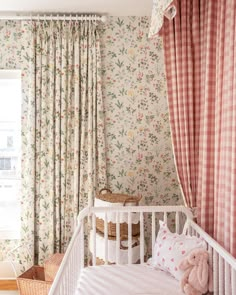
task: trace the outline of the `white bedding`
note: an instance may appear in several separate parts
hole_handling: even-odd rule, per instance
[[[178,281],[168,274],[160,270],[156,270],[146,265],[136,265],[114,265],[92,266],[83,269],[80,278],[78,291],[77,295],[155,295],[183,295]]]

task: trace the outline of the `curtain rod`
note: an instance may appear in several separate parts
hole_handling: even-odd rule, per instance
[[[45,15],[8,15],[9,16],[0,15],[0,20],[63,20],[83,20],[81,21],[85,20],[100,21],[104,23],[106,22],[107,18],[106,16],[88,15],[71,15],[69,16],[64,14],[64,15],[59,14],[57,15],[49,15],[45,14]]]

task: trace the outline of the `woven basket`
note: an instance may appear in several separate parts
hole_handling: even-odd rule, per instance
[[[137,206],[142,197],[143,196],[131,196],[126,194],[122,194],[112,193],[112,191],[106,188],[103,189],[99,191],[99,195],[96,196],[97,199],[107,202],[120,204],[124,206],[128,204],[135,205]],[[108,222],[108,235],[111,236],[115,237],[116,235],[116,224],[111,222]],[[96,226],[97,230],[103,233],[104,233],[104,220],[100,218],[96,217]],[[120,223],[120,236],[124,236],[128,235],[128,224],[126,223]],[[135,236],[139,234],[140,232],[140,223],[134,224],[133,222],[132,227],[132,235]],[[108,193],[103,194],[102,191],[106,191]]]
[[[116,237],[116,224],[111,222],[108,222],[108,236],[112,237]],[[100,232],[104,233],[104,220],[99,218],[96,218],[96,227]],[[120,226],[120,236],[128,235],[128,227],[127,223],[121,223]],[[135,236],[139,234],[140,232],[140,223],[136,223],[138,224],[132,224],[132,236]]]
[[[128,203],[133,203],[134,205],[138,205],[142,197],[140,196],[131,196],[126,194],[122,194],[112,193],[112,191],[106,188],[104,188],[100,190],[98,196],[97,194],[96,198],[107,202],[114,203],[122,203],[123,207],[124,206]],[[103,191],[107,191],[107,193],[102,193]]]
[[[57,253],[53,255],[48,259],[44,262],[44,268],[45,276],[45,280],[48,281],[52,282],[54,279],[59,268],[61,263],[64,256],[64,254],[58,253]]]
[[[19,288],[20,295],[47,295],[52,284],[52,282],[49,282],[45,281],[45,279],[44,268],[39,266],[33,266],[28,270],[18,277],[17,278],[18,290]]]

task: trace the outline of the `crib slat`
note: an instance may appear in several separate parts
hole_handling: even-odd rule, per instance
[[[91,255],[91,251],[90,253],[89,247],[86,247],[87,253],[87,266],[89,266],[89,262],[91,261],[92,263]],[[89,229],[91,228],[92,222],[92,216],[89,214],[88,216],[87,223],[86,227]]]
[[[132,229],[131,216],[131,212],[128,212],[128,264],[132,264]]]
[[[154,252],[155,238],[155,212],[152,212],[152,257]]]
[[[71,266],[69,270],[69,272],[72,272],[75,268],[76,270],[76,265],[75,267],[76,262],[76,258],[75,249],[73,249],[72,252],[71,258],[72,256],[71,262]],[[73,278],[72,283],[73,289],[76,289],[76,282],[75,278]]]
[[[209,264],[212,269],[213,263],[213,250],[211,246],[209,244],[208,246],[209,260]]]
[[[116,214],[116,263],[119,264],[120,262],[120,222],[119,224],[120,216],[118,211]]]
[[[224,294],[224,262],[222,257],[220,255],[219,257],[219,294]]]
[[[107,217],[107,213],[105,213],[104,227],[104,231],[105,245],[105,264],[108,264],[108,230]]]
[[[191,237],[192,235],[192,228],[190,224],[188,224],[188,233]]]
[[[179,213],[177,210],[175,218],[176,228],[176,233],[178,233],[179,235],[180,231],[180,222]]]
[[[140,212],[140,262],[141,264],[144,263],[144,223],[143,212]]]
[[[231,270],[231,288],[232,292],[231,293],[232,295],[236,294],[236,269],[235,271],[232,267]]]
[[[164,212],[164,221],[167,225],[167,212]]]
[[[218,254],[214,249],[213,254],[213,283],[214,293],[215,295],[219,294],[219,267]]]
[[[80,264],[81,262],[81,268],[84,268],[84,251],[85,253],[84,248],[84,221],[82,221],[81,228],[81,233],[83,234],[80,234],[81,239],[80,243],[81,247],[80,246],[81,252],[81,259]]]
[[[231,294],[230,289],[231,289],[230,286],[230,268],[229,264],[225,261],[224,265],[225,271],[225,283],[224,281],[225,287],[225,294],[231,295],[229,294]]]
[[[93,261],[93,265],[96,265],[96,216],[93,212],[92,218],[92,222],[93,234],[93,258],[92,256]]]

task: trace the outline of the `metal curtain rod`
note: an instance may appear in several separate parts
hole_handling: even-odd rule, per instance
[[[63,20],[83,20],[90,20],[106,22],[107,18],[106,16],[88,15],[71,15],[69,16],[64,14],[64,15],[59,14],[57,15],[49,15],[45,14],[46,15],[7,15],[9,16],[0,15],[0,20]]]

